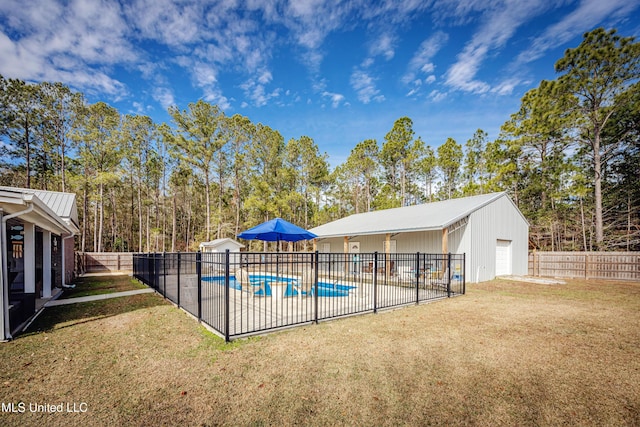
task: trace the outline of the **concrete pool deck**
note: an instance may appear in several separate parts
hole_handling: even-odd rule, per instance
[[[378,284],[374,296],[373,283],[353,282],[347,280],[341,280],[341,284],[358,286],[349,292],[347,296],[318,297],[317,310],[314,296],[281,296],[279,291],[276,296],[255,296],[246,291],[229,287],[229,335],[233,336],[258,334],[277,329],[339,317],[395,308],[400,306],[439,300],[447,297],[447,289],[440,286],[416,288],[412,286],[398,286],[398,284]],[[180,295],[178,300],[177,275],[166,275],[166,282],[161,275],[159,282],[159,294],[165,294],[168,299],[175,303],[179,300],[180,308],[197,317],[198,309],[197,275],[181,275],[180,284]],[[225,307],[224,286],[212,281],[202,281],[201,297],[201,320],[220,334],[224,327],[224,313]]]

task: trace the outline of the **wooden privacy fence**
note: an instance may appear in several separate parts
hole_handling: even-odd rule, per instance
[[[530,276],[596,279],[631,280],[640,280],[640,252],[531,252],[529,256],[528,270]]]
[[[110,272],[120,271],[133,272],[133,253],[127,252],[104,252],[100,253],[92,252],[77,253],[77,269],[80,274],[87,273]]]

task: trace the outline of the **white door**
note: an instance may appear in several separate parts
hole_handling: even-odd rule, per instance
[[[390,240],[389,243],[389,253],[396,253],[397,243],[397,241],[395,240]],[[383,253],[387,253],[387,242],[386,240],[382,242],[383,244]]]
[[[496,276],[510,275],[512,271],[511,260],[511,241],[503,240],[497,240],[496,247]]]

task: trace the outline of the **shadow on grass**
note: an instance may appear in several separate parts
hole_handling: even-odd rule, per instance
[[[69,327],[115,316],[126,313],[157,306],[170,304],[155,294],[142,294],[138,295],[128,296],[95,301],[50,307],[45,308],[44,310],[21,336],[27,336],[36,333],[45,332],[57,329],[63,329]]]
[[[145,285],[127,275],[119,276],[104,276],[82,277],[76,278],[74,281],[75,288],[69,289],[65,289],[60,299],[64,299],[105,294],[141,289],[146,289]]]

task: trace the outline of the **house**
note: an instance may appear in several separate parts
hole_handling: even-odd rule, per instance
[[[74,267],[74,236],[79,233],[76,199],[75,194],[0,186],[0,218],[1,222],[0,239],[1,265],[0,274],[0,304],[3,314],[0,320],[0,329],[3,335],[2,340],[11,339],[11,334],[17,330],[21,324],[36,313],[36,300],[42,298],[46,299],[51,298],[53,289],[69,282],[72,278]]]
[[[468,282],[481,282],[503,275],[526,275],[528,271],[528,235],[529,223],[506,193],[501,192],[397,208],[355,214],[309,230],[317,235],[316,248],[321,252],[347,253],[370,252],[395,253],[449,253],[466,254],[465,277]]]
[[[222,238],[220,239],[216,239],[212,241],[206,242],[202,242],[199,246],[200,252],[225,252],[228,248],[230,252],[238,252],[246,246],[230,238]]]

